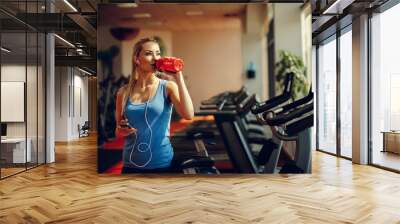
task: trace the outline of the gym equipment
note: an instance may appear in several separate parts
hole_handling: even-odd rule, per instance
[[[89,136],[89,129],[90,131],[89,121],[85,121],[85,122],[81,127],[78,123],[78,135],[79,133],[78,137],[80,137],[78,138],[85,137]]]
[[[296,141],[296,152],[295,159],[287,163],[281,168],[280,173],[311,173],[311,129],[314,120],[313,113],[313,94],[310,89],[309,94],[305,97],[285,106],[264,112],[262,116],[265,123],[271,126],[274,136],[283,141]]]
[[[240,106],[237,110],[225,111],[212,110],[199,112],[199,115],[213,115],[218,128],[219,129],[231,161],[234,166],[235,171],[239,173],[273,173],[280,172],[277,166],[282,146],[282,141],[296,141],[297,150],[295,159],[285,164],[280,171],[281,173],[306,173],[310,172],[311,154],[310,128],[313,124],[313,115],[312,92],[309,96],[289,104],[290,97],[285,96],[285,90],[283,96],[273,98],[264,102],[261,106],[263,106],[262,110],[253,106],[257,101],[255,95],[248,97]],[[252,150],[250,139],[244,126],[242,116],[252,110],[260,113],[265,114],[271,113],[270,110],[277,110],[275,119],[267,125],[272,125],[271,129],[279,131],[273,132],[274,136],[278,139],[279,143],[277,144],[264,138],[259,139],[259,143],[263,146],[257,156]],[[271,118],[263,118],[264,120],[268,119],[268,123]]]
[[[205,121],[197,122],[197,126],[191,126],[184,131],[179,133],[179,139],[176,135],[171,138],[171,142],[175,149],[193,149],[193,143],[189,141],[195,133],[202,133],[205,142],[210,152],[215,152],[219,151],[227,152],[234,167],[240,166],[240,161],[234,153],[229,153],[230,140],[226,140],[230,134],[220,134],[222,131],[220,127],[214,128],[218,122],[217,117],[221,120],[224,116],[229,117],[228,113],[216,113],[219,112],[232,112],[240,122],[238,121],[242,130],[241,134],[248,144],[249,152],[254,158],[254,167],[261,172],[274,172],[276,164],[272,163],[269,167],[268,165],[271,153],[280,146],[266,136],[264,129],[256,119],[250,116],[254,114],[249,113],[250,109],[258,108],[262,106],[262,109],[270,108],[287,103],[290,98],[290,93],[292,88],[293,78],[293,74],[288,74],[285,81],[285,87],[283,93],[279,96],[266,101],[262,103],[258,102],[255,95],[250,96],[243,86],[239,91],[233,92],[225,92],[211,98],[202,102],[201,111],[196,113],[196,115],[214,115],[215,122]],[[261,149],[257,148],[257,144]],[[244,158],[246,155],[242,155]]]

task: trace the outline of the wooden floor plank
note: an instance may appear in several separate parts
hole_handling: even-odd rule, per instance
[[[0,181],[0,223],[400,223],[400,175],[373,167],[353,164],[349,161],[318,152],[313,152],[313,173],[297,175],[243,175],[199,176],[133,175],[96,174],[96,138],[94,136],[65,144],[56,144],[56,163],[42,166]]]

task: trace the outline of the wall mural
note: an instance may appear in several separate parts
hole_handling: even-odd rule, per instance
[[[282,137],[273,136],[265,130],[266,126],[255,119],[254,113],[260,114],[265,112],[262,106],[258,105],[259,113],[254,109],[258,100],[253,89],[242,87],[243,59],[241,53],[256,44],[262,46],[259,42],[245,44],[241,42],[242,34],[239,18],[226,18],[230,21],[219,21],[217,27],[206,27],[196,20],[189,21],[196,36],[190,32],[181,32],[178,20],[190,20],[184,14],[173,19],[162,21],[167,26],[156,26],[153,20],[168,17],[167,10],[162,10],[164,6],[155,4],[157,13],[150,18],[125,20],[140,10],[140,6],[133,8],[118,8],[103,3],[98,10],[98,102],[98,172],[121,174],[132,173],[197,173],[215,175],[223,173],[309,173],[311,168],[310,133],[313,120],[312,109],[312,94],[308,94],[293,110],[303,114],[286,131],[286,141],[291,136],[296,143],[296,151],[301,155],[293,159],[284,150]],[[296,86],[292,80],[297,70],[302,74],[303,68],[281,63],[279,80],[286,86],[282,89],[290,93]],[[204,96],[200,103],[215,107],[213,113],[203,109],[203,116],[193,116],[193,104],[191,99],[193,91],[197,101],[199,97]],[[254,80],[262,74],[256,75],[257,63],[250,62],[246,78]],[[138,82],[134,82],[126,89],[121,89],[129,80],[131,76],[130,66],[138,66],[136,73]],[[213,96],[205,96],[206,92],[213,87],[208,79],[213,80],[214,88],[223,91]],[[185,75],[193,75],[193,83],[197,88],[187,89]],[[229,89],[228,81],[238,83],[237,89]],[[135,92],[125,99],[123,94],[116,96],[120,89],[127,94]],[[219,74],[220,80],[203,76],[205,71],[209,76]],[[181,12],[188,10],[188,6],[176,4],[175,7],[182,7]],[[215,10],[214,5],[208,4],[204,9]],[[171,89],[171,84],[177,84],[177,93]],[[133,59],[131,51],[136,49],[137,57]],[[231,58],[223,63],[216,63],[220,59]],[[231,9],[221,4],[221,11]],[[243,10],[244,5],[238,5],[237,10]],[[208,29],[218,29],[212,35]],[[151,96],[150,89],[155,89],[155,95]],[[173,108],[180,108],[178,114]],[[207,57],[198,58],[203,55],[211,55]],[[233,32],[221,32],[228,29]],[[144,84],[138,87],[137,83]],[[278,130],[281,135],[284,131]]]

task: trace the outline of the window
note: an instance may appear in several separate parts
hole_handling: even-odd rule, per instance
[[[352,37],[351,26],[344,30],[342,35],[340,37],[340,155],[345,157],[352,158]]]
[[[318,89],[317,91],[318,97],[318,149],[324,151],[332,153],[336,153],[336,105],[336,39],[334,35],[329,42],[329,39],[326,43],[319,45],[318,52]]]
[[[45,62],[46,56],[45,47],[46,41],[44,33],[3,12],[0,12],[0,73],[2,100],[4,96],[15,95],[14,102],[7,98],[8,101],[3,100],[0,106],[0,112],[4,115],[1,119],[2,129],[2,142],[0,145],[0,178],[4,178],[37,166],[41,164],[45,163]],[[27,15],[26,13],[41,13],[44,9],[40,6],[44,5],[45,1],[27,1],[21,2],[5,1],[1,1],[0,6],[8,6],[11,8],[19,7],[20,12],[19,16]],[[10,108],[17,108],[15,111]]]
[[[370,129],[372,145],[371,154],[371,161],[373,164],[397,170],[400,170],[400,103],[399,99],[400,93],[400,65],[398,55],[400,51],[400,33],[396,28],[400,19],[400,5],[397,5],[379,14],[375,14],[371,19],[371,76],[370,119],[372,123]]]

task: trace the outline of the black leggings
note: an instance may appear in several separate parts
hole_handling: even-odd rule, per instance
[[[182,158],[177,158],[175,155],[172,161],[171,160],[171,164],[169,167],[152,169],[144,169],[128,167],[123,167],[121,174],[136,173],[156,173],[154,174],[163,173],[182,173],[182,169],[180,165],[182,161]]]

